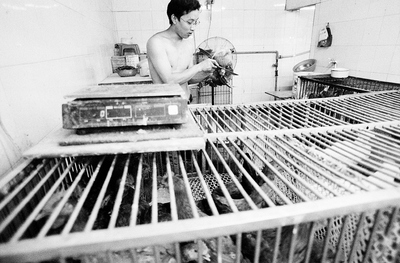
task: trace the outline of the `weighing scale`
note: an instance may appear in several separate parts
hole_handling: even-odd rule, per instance
[[[187,102],[183,89],[177,84],[144,84],[140,85],[123,85],[101,86],[91,86],[64,97],[72,100],[62,105],[63,128],[68,129],[101,128],[108,127],[142,126],[174,124],[182,124],[186,122],[187,114]]]
[[[139,152],[166,151],[204,149],[205,145],[204,133],[197,124],[188,110],[187,101],[183,89],[177,84],[145,84],[143,85],[116,85],[94,86],[87,87],[64,97],[73,99],[62,105],[63,127],[54,131],[35,146],[24,153],[25,157],[36,158],[40,157],[73,156],[111,154],[119,154]]]

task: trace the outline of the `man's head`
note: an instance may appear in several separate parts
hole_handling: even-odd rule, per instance
[[[173,15],[179,20],[181,16],[182,16],[191,12],[195,10],[200,10],[201,6],[198,0],[171,0],[167,8],[167,13],[170,25],[174,24],[173,23],[171,16]]]

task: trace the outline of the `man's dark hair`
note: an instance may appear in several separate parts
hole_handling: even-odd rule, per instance
[[[172,21],[171,16],[174,15],[179,19],[180,19],[180,17],[191,12],[195,10],[199,10],[201,7],[200,3],[196,0],[171,0],[167,8],[167,13],[170,25],[172,25]]]

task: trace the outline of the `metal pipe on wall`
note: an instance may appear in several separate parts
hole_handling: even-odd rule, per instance
[[[310,53],[310,50],[306,51],[305,51],[291,55],[284,56],[282,55],[279,56],[279,59],[291,58],[296,57],[302,55],[304,55]]]

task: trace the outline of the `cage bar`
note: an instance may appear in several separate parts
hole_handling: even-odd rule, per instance
[[[400,84],[396,83],[380,81],[350,76],[346,78],[335,78],[328,75],[316,75],[312,76],[300,76],[300,86],[297,90],[296,98],[304,99],[307,98],[318,98],[335,97],[350,94],[355,94],[360,93],[381,91],[394,90],[400,90]]]
[[[11,179],[1,183],[0,210],[0,258],[2,262],[41,262],[51,260],[58,262],[141,262],[146,259],[161,262],[172,260],[185,263],[189,251],[197,251],[192,260],[217,262],[218,258],[224,261],[235,262],[246,259],[250,262],[342,262],[399,260],[399,248],[395,246],[400,227],[399,205],[400,199],[399,183],[400,171],[400,121],[345,126],[265,131],[255,134],[245,132],[206,136],[206,148],[201,150],[143,153],[61,158],[33,159]]]
[[[192,103],[197,104],[223,105],[230,104],[232,103],[232,88],[226,85],[222,85],[213,87],[209,85],[201,85],[197,90],[193,89],[192,95],[194,99]]]
[[[262,103],[239,105],[209,106],[201,106],[191,105],[189,109],[194,119],[204,132],[209,133],[251,132],[271,130],[310,128],[368,123],[383,122],[395,120],[399,120],[400,116],[400,91],[388,91],[364,94],[359,94],[355,96],[345,96],[334,98],[304,100],[278,101],[266,103]]]

